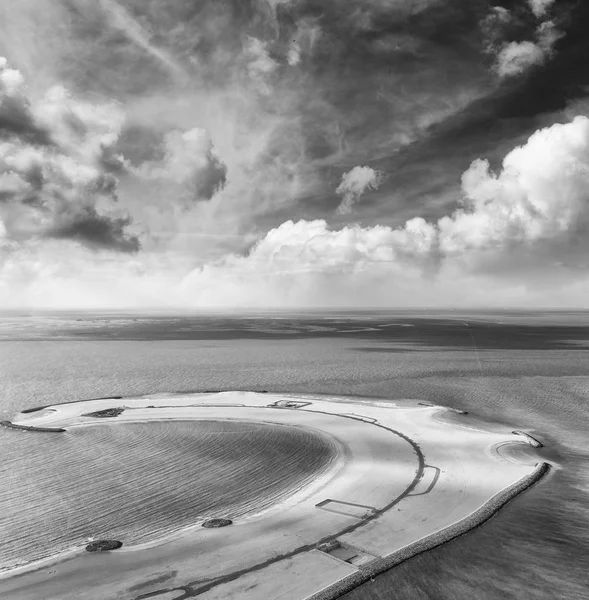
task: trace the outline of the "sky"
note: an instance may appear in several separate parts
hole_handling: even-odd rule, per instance
[[[0,0],[0,308],[150,309],[360,307],[466,307],[576,308],[589,306],[589,3],[577,0],[21,0]]]

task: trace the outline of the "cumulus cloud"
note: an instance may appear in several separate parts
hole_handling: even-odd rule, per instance
[[[546,267],[546,256],[552,256],[550,260],[576,266],[586,250],[582,240],[589,226],[589,121],[586,117],[577,117],[571,123],[555,125],[536,131],[524,145],[516,148],[505,156],[500,173],[492,173],[488,161],[480,159],[474,161],[462,177],[463,207],[431,224],[419,219],[418,234],[409,231],[408,224],[396,232],[405,235],[402,246],[395,244],[396,252],[410,250],[409,255],[416,260],[431,260],[431,256],[438,256],[443,260],[459,260],[476,270],[498,261],[506,265],[507,272],[521,259],[526,261],[526,267]],[[430,241],[411,248],[410,243],[416,237]]]
[[[143,290],[146,304],[165,290],[166,302],[177,306],[267,306],[374,305],[389,306],[410,305],[519,304],[533,301],[545,305],[548,298],[568,305],[579,301],[587,290],[589,211],[589,118],[579,117],[569,123],[556,125],[536,131],[525,144],[507,153],[499,172],[493,174],[487,161],[476,159],[462,177],[463,205],[453,213],[432,222],[417,216],[398,228],[379,225],[366,228],[357,224],[335,229],[324,220],[288,220],[261,237],[246,255],[232,254],[189,271],[184,264],[148,263],[117,263],[116,274],[130,284],[125,293],[136,302],[138,290]],[[52,289],[57,279],[69,288],[73,285],[67,268],[55,273],[56,264],[48,277],[46,268],[29,290]],[[24,260],[8,262],[2,277],[22,277]],[[108,273],[108,268],[96,276],[102,281]],[[40,262],[35,258],[30,268],[39,269]],[[576,296],[567,298],[566,289],[572,290]]]
[[[136,251],[139,247],[138,238],[126,230],[131,218],[117,207],[117,180],[107,167],[116,165],[116,156],[112,151],[122,124],[122,115],[115,105],[101,105],[75,100],[61,87],[52,88],[46,95],[32,103],[21,92],[23,80],[18,71],[6,68],[6,61],[0,61],[0,100],[12,102],[13,112],[4,115],[7,123],[16,115],[21,121],[6,129],[9,138],[0,144],[0,217],[3,222],[3,239],[21,242],[37,238],[68,238],[93,248],[105,248],[120,251]],[[33,132],[44,133],[33,137],[25,134]]]
[[[353,206],[367,190],[375,190],[379,188],[385,177],[383,173],[366,166],[357,166],[348,172],[342,175],[342,180],[336,190],[337,194],[342,196],[342,201],[338,207],[337,212],[342,215],[351,213]]]
[[[438,223],[441,251],[448,255],[476,249],[511,250],[528,244],[539,249],[542,244],[558,243],[562,249],[576,243],[579,235],[585,232],[589,223],[589,118],[577,117],[571,123],[555,125],[535,132],[524,145],[513,150],[504,159],[501,173],[491,173],[488,161],[476,160],[463,176],[462,183],[465,194],[465,207],[450,217],[443,217]]]
[[[184,279],[182,288],[185,295],[194,294],[194,303],[209,304],[227,294],[227,299],[239,294],[258,305],[269,304],[338,302],[338,294],[344,293],[352,305],[359,300],[355,291],[366,285],[365,303],[373,291],[412,289],[444,289],[448,294],[448,282],[488,274],[499,264],[504,267],[493,275],[510,277],[511,271],[534,281],[534,270],[545,276],[549,271],[574,272],[580,266],[589,267],[586,257],[589,244],[585,240],[589,228],[589,119],[580,116],[570,123],[539,130],[524,145],[513,150],[505,157],[500,173],[492,173],[486,160],[475,160],[463,176],[463,207],[433,223],[418,216],[397,229],[385,226],[363,227],[356,224],[333,230],[325,220],[286,222],[266,234],[246,256],[233,255],[219,262],[197,269]],[[437,272],[437,283],[428,277]]]

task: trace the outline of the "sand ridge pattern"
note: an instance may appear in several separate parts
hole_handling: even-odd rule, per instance
[[[72,546],[84,546],[88,537],[125,539],[125,545],[153,540],[213,516],[242,517],[265,509],[285,498],[327,468],[336,454],[336,445],[326,436],[307,429],[260,423],[207,420],[104,424],[72,429],[63,439],[41,444],[37,435],[20,435],[13,448],[15,456],[26,451],[30,457],[27,467],[9,471],[10,460],[0,465],[4,481],[10,481],[0,493],[0,528],[4,540],[0,550],[0,568],[16,565],[15,557],[40,558]]]

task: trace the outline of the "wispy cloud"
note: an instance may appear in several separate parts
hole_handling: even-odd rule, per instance
[[[385,179],[385,174],[366,166],[356,166],[350,171],[342,175],[342,180],[336,190],[337,194],[342,196],[342,201],[336,210],[340,214],[348,214],[352,212],[353,206],[367,190],[377,190]]]
[[[105,12],[111,25],[122,32],[135,44],[158,61],[175,76],[184,81],[188,76],[188,73],[170,53],[156,45],[151,39],[151,35],[140,22],[129,13],[120,3],[115,0],[98,0],[98,3]]]

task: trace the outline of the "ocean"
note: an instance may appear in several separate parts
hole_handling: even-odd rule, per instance
[[[424,400],[469,411],[479,417],[528,430],[543,441],[542,457],[556,466],[547,478],[512,502],[482,527],[445,545],[410,560],[346,595],[347,600],[398,598],[448,600],[460,598],[588,599],[587,572],[589,565],[589,314],[584,312],[440,312],[384,311],[322,312],[305,313],[176,315],[4,313],[0,319],[0,418],[7,419],[23,408],[103,396],[233,389]],[[0,569],[38,557],[52,547],[58,522],[62,545],[101,533],[132,530],[137,540],[148,540],[190,525],[192,516],[218,509],[194,494],[194,484],[209,467],[194,460],[219,425],[212,423],[195,440],[189,423],[116,426],[100,426],[71,437],[68,449],[50,435],[0,430],[0,468],[4,483],[0,495],[0,537],[9,542],[0,554]],[[330,449],[319,444],[316,463],[308,467],[308,459],[289,466],[289,484],[270,478],[273,494],[283,494],[320,468]],[[130,487],[115,485],[105,494],[110,465],[122,460]],[[286,454],[276,454],[268,472],[302,441],[295,437],[284,441]],[[269,430],[250,439],[252,453],[263,453],[264,436],[276,436]],[[157,498],[154,467],[166,475],[166,487]],[[227,504],[219,510],[250,510],[230,503],[235,493],[229,486]],[[229,467],[235,458],[228,454],[222,461]],[[117,524],[113,509],[126,518]]]

